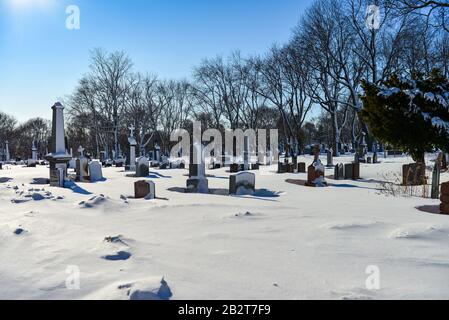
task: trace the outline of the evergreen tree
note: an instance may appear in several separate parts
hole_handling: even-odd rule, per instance
[[[410,154],[416,162],[424,162],[425,152],[430,152],[437,148],[449,152],[449,80],[441,75],[438,70],[433,70],[429,76],[416,75],[411,79],[401,78],[394,74],[390,79],[379,85],[373,84],[366,81],[361,82],[365,93],[362,97],[363,107],[361,114],[362,118],[369,126],[374,136],[381,141],[401,148]]]

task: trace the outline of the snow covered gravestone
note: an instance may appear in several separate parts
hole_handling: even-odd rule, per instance
[[[149,160],[145,157],[140,157],[137,161],[136,172],[135,176],[138,177],[148,177],[149,173]]]
[[[234,195],[254,195],[255,191],[255,174],[248,172],[242,172],[235,175],[231,175],[230,177],[230,181],[229,194]]]
[[[325,175],[325,168],[320,159],[317,159],[308,169],[308,177],[307,184],[305,185],[312,187],[323,187],[327,186],[324,175]]]
[[[103,180],[102,167],[101,163],[97,161],[93,161],[89,164],[90,182],[95,182]]]
[[[155,187],[155,183],[151,181],[148,181],[143,180],[135,182],[135,198],[137,199],[141,199],[145,198],[147,200],[151,200],[156,198]]]

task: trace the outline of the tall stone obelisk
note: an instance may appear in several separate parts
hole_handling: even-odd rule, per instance
[[[63,115],[64,107],[59,101],[52,108],[53,112],[52,123],[52,135],[51,140],[50,153],[46,155],[45,159],[50,162],[50,185],[56,187],[63,187],[67,172],[67,165],[71,158],[70,154],[67,153],[65,141],[64,118],[64,113]]]

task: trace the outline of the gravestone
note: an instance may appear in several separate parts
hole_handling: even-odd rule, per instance
[[[377,164],[378,162],[378,154],[377,150],[373,153],[373,157],[372,162],[373,164]]]
[[[35,142],[35,140],[33,140],[32,145],[32,150],[31,148],[32,154],[31,160],[30,158],[28,161],[27,166],[30,167],[36,167],[38,160],[37,148]]]
[[[84,155],[84,150],[85,150],[81,145],[78,150],[80,154],[79,158],[76,161],[76,181],[83,182],[90,181],[89,174],[89,165],[88,160]]]
[[[240,170],[240,165],[236,163],[232,163],[230,166],[230,172],[233,173],[238,173]]]
[[[64,108],[61,103],[57,102],[52,108],[53,112],[52,123],[51,150],[51,153],[47,154],[45,158],[49,162],[50,166],[50,185],[58,187],[64,187],[64,182],[66,177],[67,169],[67,165],[71,158],[71,156],[67,153],[66,148],[65,141],[64,118],[63,112]]]
[[[288,168],[287,169],[287,165],[286,163],[278,162],[278,169],[277,173],[279,174],[283,174],[287,172]]]
[[[8,162],[6,163],[10,162],[11,158],[10,157],[9,145],[9,141],[7,139],[5,142],[5,162]]]
[[[153,160],[155,163],[155,165],[159,165],[159,164],[161,161],[161,154],[160,150],[161,150],[160,146],[156,143],[154,147],[153,154],[154,155]]]
[[[135,164],[136,158],[136,147],[137,143],[134,134],[135,127],[134,126],[130,126],[129,131],[130,129],[130,135],[128,139],[129,147],[127,156],[126,161],[126,165],[125,170],[128,171],[135,171],[136,169],[136,162]]]
[[[101,163],[97,161],[92,161],[89,165],[90,182],[94,182],[101,181],[103,180],[102,167]]]
[[[301,173],[306,173],[306,163],[302,162],[301,161],[298,165],[298,172]]]
[[[441,155],[441,171],[447,171],[448,169],[447,157],[446,153],[442,152]]]
[[[352,167],[352,180],[359,180],[360,178],[360,163],[354,163]]]
[[[199,142],[195,143],[192,138],[190,154],[189,174],[189,178],[186,183],[186,193],[209,193],[208,181],[206,177],[205,169],[205,165],[203,153],[203,145]]]
[[[440,198],[441,202],[440,207],[440,212],[443,214],[449,215],[449,182],[447,182],[441,184],[441,191]]]
[[[140,181],[135,182],[134,186],[135,190],[135,198],[137,199],[141,199],[146,198],[144,199],[151,200],[156,198],[156,196],[155,183],[151,181],[142,180]]]
[[[335,167],[334,166],[333,161],[333,150],[332,148],[328,150],[327,151],[327,163],[326,167],[331,168]]]
[[[323,187],[327,185],[327,184],[324,177],[325,173],[325,168],[324,166],[319,159],[318,160],[308,167],[308,177],[307,181],[306,186],[315,187]]]
[[[353,168],[354,164],[353,163],[349,163],[344,165],[344,179],[347,180],[351,180],[353,176]]]
[[[434,199],[439,199],[440,197],[439,192],[440,194],[440,175],[441,171],[440,162],[437,160],[435,163],[432,176],[432,181],[431,198]]]
[[[249,151],[249,138],[250,137],[246,136],[244,138],[244,158],[243,171],[247,171],[250,170],[250,166]]]
[[[345,179],[344,170],[344,166],[341,162],[340,164],[336,165],[334,171],[334,180],[341,180]]]
[[[255,191],[255,174],[248,172],[242,172],[235,175],[231,175],[230,177],[229,194],[234,195],[254,195]]]

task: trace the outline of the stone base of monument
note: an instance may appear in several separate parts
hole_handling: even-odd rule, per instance
[[[426,173],[426,167],[424,163],[414,163],[410,164],[407,164],[403,165],[403,185],[406,186],[418,186],[427,184]]]
[[[209,191],[208,180],[204,177],[192,177],[187,180],[186,185],[186,193],[205,193],[203,194],[209,193]]]
[[[254,195],[255,191],[255,174],[248,172],[242,172],[235,175],[230,175],[229,195]]]
[[[151,200],[156,198],[155,182],[149,181],[141,180],[134,183],[135,191],[135,198],[138,199],[142,199]]]

